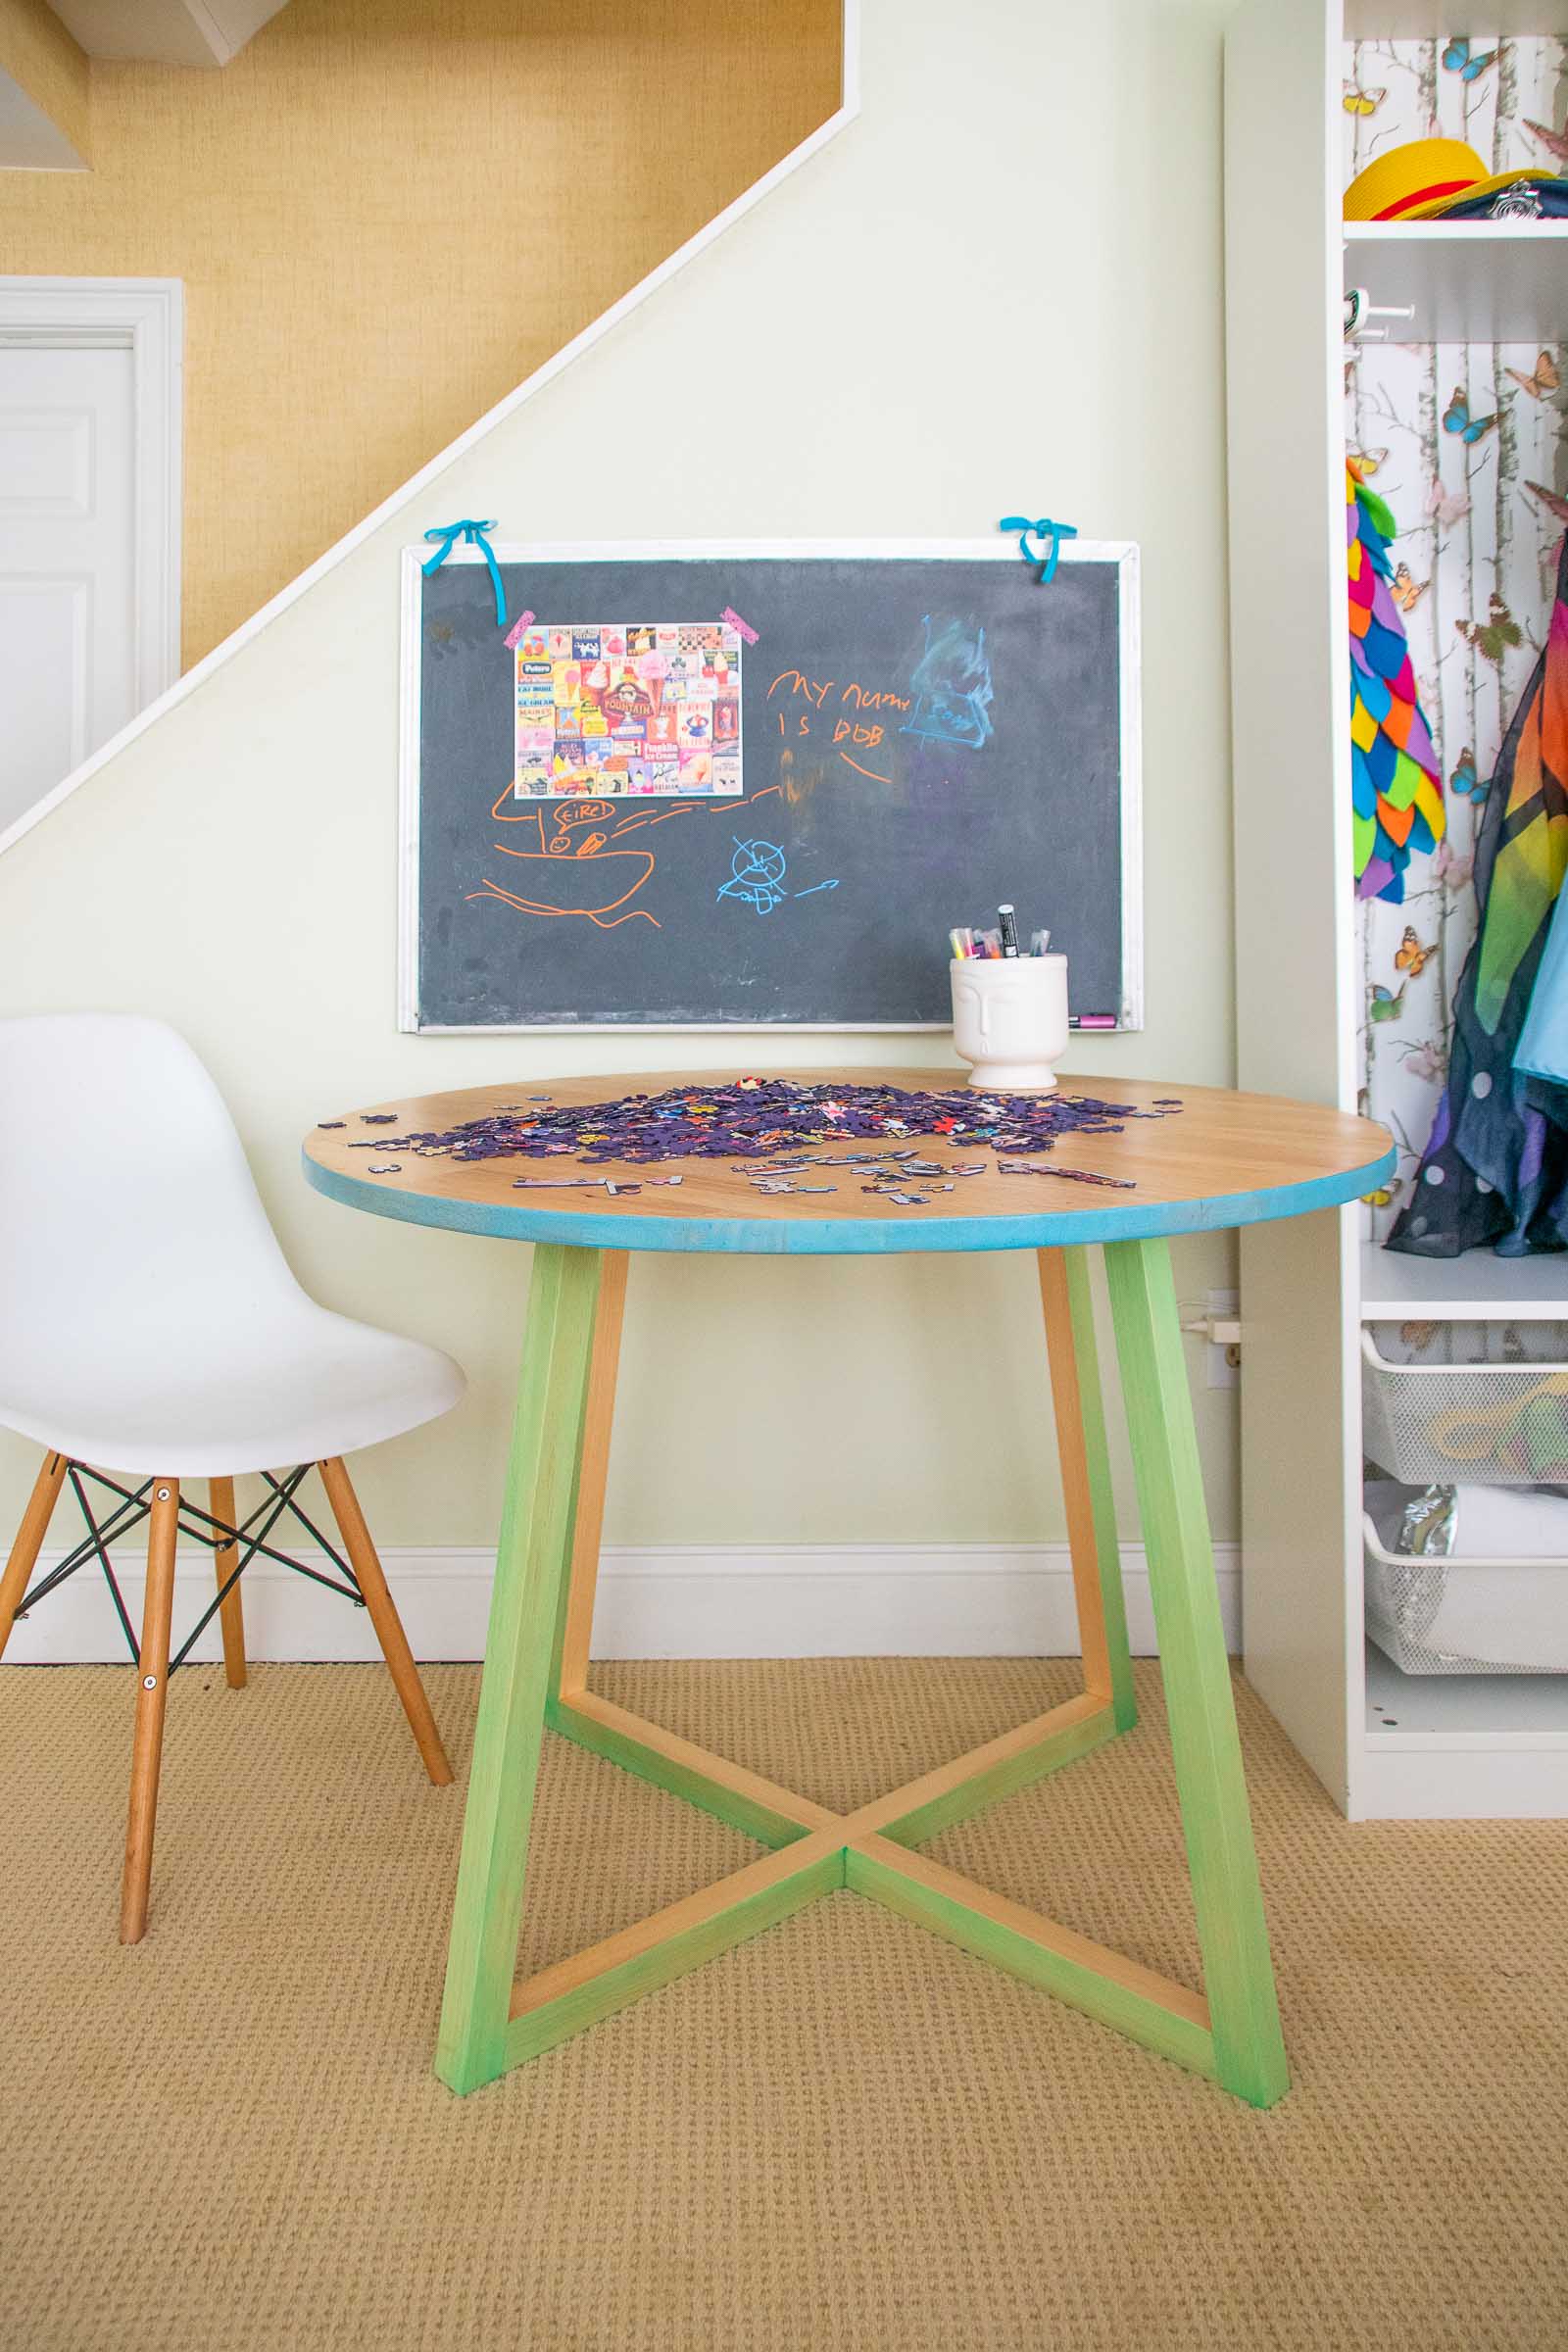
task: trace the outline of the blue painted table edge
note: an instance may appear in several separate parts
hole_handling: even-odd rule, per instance
[[[523,1203],[482,1203],[394,1190],[327,1168],[301,1151],[306,1180],[319,1194],[354,1208],[391,1219],[491,1238],[583,1248],[654,1252],[742,1255],[860,1255],[1021,1250],[1177,1237],[1291,1218],[1355,1200],[1396,1172],[1396,1153],[1393,1146],[1363,1166],[1302,1182],[1170,1202],[1114,1202],[1068,1210],[1023,1212],[1014,1217],[887,1218],[755,1220],[743,1217],[641,1215],[629,1210],[562,1209]]]

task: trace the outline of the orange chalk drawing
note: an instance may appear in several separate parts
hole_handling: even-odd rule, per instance
[[[786,724],[786,712],[780,708],[775,713],[781,738],[810,737],[813,718],[821,713],[828,695],[838,680],[816,681],[797,667],[778,672],[767,691],[767,700],[781,693],[785,702],[804,702],[809,708],[793,711],[793,727]],[[861,723],[855,717],[839,717],[834,724],[830,743],[843,762],[870,780],[890,784],[891,777],[865,767],[841,747],[848,741],[857,749],[875,749],[884,741],[885,731],[882,725]],[[888,710],[903,712],[910,710],[910,699],[883,689],[866,689],[859,680],[851,680],[840,687],[838,702],[858,713]],[[789,753],[781,753],[781,760],[789,759]]]
[[[509,786],[492,806],[494,821],[532,828],[528,847],[519,849],[498,841],[495,851],[530,869],[514,891],[488,877],[466,899],[499,901],[521,912],[550,918],[578,917],[606,930],[637,918],[663,927],[648,908],[626,905],[646,885],[656,869],[656,854],[650,849],[617,849],[613,845],[629,832],[681,818],[733,813],[745,805],[744,799],[708,802],[673,800],[662,808],[639,805],[617,815],[613,803],[601,799],[545,804],[519,801]],[[757,800],[782,788],[770,786],[750,797]]]
[[[765,699],[770,699],[782,685],[788,695],[798,695],[809,700],[818,710],[835,681],[831,679],[818,683],[798,669],[789,669],[780,672],[770,684]]]
[[[466,895],[471,899],[494,898],[523,912],[552,918],[576,917],[607,929],[635,918],[661,925],[646,907],[620,911],[655,871],[656,858],[650,850],[611,850],[603,827],[616,816],[612,803],[590,800],[568,802],[550,808],[551,827],[547,835],[544,808],[519,808],[509,786],[491,808],[495,821],[529,826],[537,846],[517,850],[504,843],[493,844],[498,853],[529,869],[514,892],[484,876],[482,889]]]

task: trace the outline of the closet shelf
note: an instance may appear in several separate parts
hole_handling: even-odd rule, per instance
[[[1400,1321],[1425,1317],[1436,1320],[1568,1321],[1568,1253],[1504,1260],[1490,1250],[1471,1250],[1456,1258],[1437,1259],[1408,1256],[1367,1242],[1361,1251],[1361,1321]]]
[[[1374,305],[1414,305],[1413,320],[1390,322],[1390,341],[1514,342],[1548,344],[1568,336],[1568,221],[1404,222],[1345,222],[1344,227],[1344,283],[1366,287]]]
[[[1370,1642],[1366,1651],[1367,1736],[1375,1742],[1426,1747],[1516,1745],[1530,1751],[1568,1750],[1568,1676],[1406,1676]]]
[[[1345,39],[1445,39],[1453,31],[1456,20],[1466,13],[1453,7],[1452,0],[1345,0],[1343,29]],[[1562,0],[1490,0],[1484,14],[1486,34],[1512,37],[1533,34],[1555,36],[1568,35],[1568,9]]]
[[[1405,1677],[1369,1642],[1366,1655],[1365,1733],[1359,1743],[1358,1817],[1446,1821],[1489,1818],[1552,1819],[1568,1815],[1568,1676]]]

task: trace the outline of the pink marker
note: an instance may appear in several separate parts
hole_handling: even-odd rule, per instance
[[[508,649],[515,651],[525,630],[534,622],[536,616],[531,610],[522,612],[505,637],[505,643]]]
[[[1081,1029],[1113,1030],[1117,1025],[1117,1017],[1109,1014],[1093,1014],[1072,1016],[1069,1026]]]

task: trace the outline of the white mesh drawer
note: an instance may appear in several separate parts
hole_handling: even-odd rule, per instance
[[[1379,1352],[1369,1332],[1362,1332],[1363,1450],[1381,1468],[1404,1483],[1568,1484],[1568,1363],[1539,1363],[1509,1365],[1410,1365],[1388,1362]]]
[[[1370,1515],[1363,1515],[1367,1634],[1403,1673],[1415,1675],[1568,1673],[1568,1562],[1485,1560],[1448,1556],[1403,1556],[1385,1549]]]

